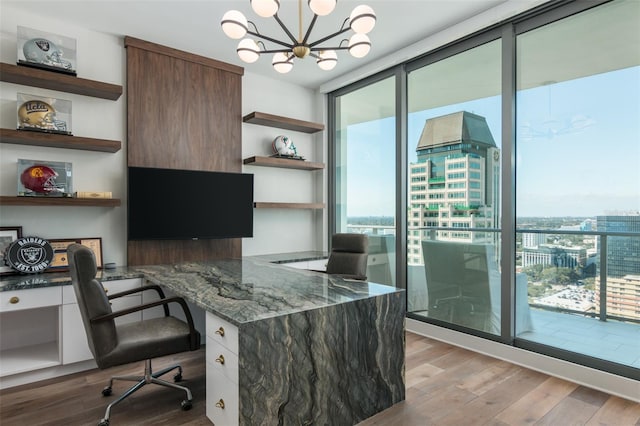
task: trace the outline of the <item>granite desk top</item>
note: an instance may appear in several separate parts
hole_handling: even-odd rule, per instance
[[[0,276],[0,292],[39,288],[66,285],[70,285],[71,281],[68,270],[64,272],[48,272],[36,274],[17,274]],[[282,253],[250,256],[253,258],[279,264],[305,261],[323,259],[328,257],[327,253],[319,251],[305,251],[301,252]],[[114,269],[106,269],[98,270],[96,278],[102,281],[109,281],[136,278],[141,278],[144,276],[133,267],[118,267]]]
[[[161,285],[210,312],[238,326],[244,323],[326,307],[372,297],[404,291],[393,287],[374,283],[343,279],[337,276],[306,270],[290,268],[252,258],[243,258],[178,264],[174,265],[152,265],[135,267],[149,282]]]
[[[300,269],[291,268],[255,257],[247,257],[240,259],[226,259],[203,262],[189,262],[173,265],[150,265],[99,270],[96,278],[102,281],[142,278],[166,288],[206,310],[219,316],[235,325],[324,307],[387,294],[404,291],[387,285],[343,279],[338,276]],[[0,277],[0,292],[67,285],[72,284],[68,271],[33,275],[13,275]]]

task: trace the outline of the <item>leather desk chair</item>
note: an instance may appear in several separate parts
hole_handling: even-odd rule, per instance
[[[99,422],[99,426],[108,426],[111,408],[145,385],[152,383],[177,389],[186,393],[186,397],[181,404],[182,410],[189,410],[192,405],[192,394],[188,388],[160,379],[160,376],[177,369],[174,381],[179,382],[182,378],[182,368],[178,365],[167,367],[158,372],[152,372],[151,359],[180,352],[197,350],[200,346],[200,334],[195,330],[191,314],[185,301],[178,297],[166,298],[160,286],[151,285],[114,294],[107,296],[101,283],[95,278],[97,270],[93,252],[85,246],[78,244],[71,244],[67,250],[71,277],[88,341],[89,347],[99,368],[104,369],[114,366],[145,360],[144,376],[114,376],[102,392],[105,397],[112,393],[113,380],[136,381],[136,384],[107,406],[104,418]],[[144,291],[156,291],[161,299],[156,301],[113,312],[109,301],[127,295]],[[115,324],[115,318],[156,306],[163,306],[165,316],[126,324]],[[186,322],[169,315],[168,305],[177,303],[181,306],[186,317]]]
[[[331,274],[337,274],[349,279],[367,280],[368,241],[368,236],[363,234],[349,233],[338,233],[333,235],[332,234],[331,249],[326,269],[326,273]]]

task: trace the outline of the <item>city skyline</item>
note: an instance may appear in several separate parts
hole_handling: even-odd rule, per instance
[[[516,195],[517,217],[594,217],[611,211],[640,212],[640,88],[633,90],[640,78],[640,66],[519,91],[517,103],[518,111],[516,161],[517,182]],[[393,216],[395,209],[395,167],[389,167],[388,158],[395,158],[395,118],[390,117],[350,126],[347,153],[349,172],[347,216]],[[426,119],[460,111],[467,111],[485,117],[497,144],[501,149],[501,100],[498,96],[408,114],[408,164],[418,161],[415,150]]]

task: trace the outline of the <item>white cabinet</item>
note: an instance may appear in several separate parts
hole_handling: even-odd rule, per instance
[[[12,291],[0,291],[0,377],[4,377],[89,360],[93,358],[88,346],[86,334],[72,285],[64,285]],[[141,278],[102,282],[106,292],[111,294],[141,286]],[[139,293],[116,299],[111,303],[114,311],[141,304],[142,297]],[[142,318],[142,314],[138,312],[115,319],[119,323],[137,321]]]
[[[72,300],[73,303],[62,304],[62,364],[68,364],[88,360],[94,358],[89,348],[85,331],[79,308],[77,304],[72,286],[65,286],[63,289],[63,301]]]
[[[46,288],[0,292],[0,377],[52,366],[60,365],[60,339],[59,320],[62,298],[60,286]]]
[[[206,312],[206,416],[216,425],[236,425],[239,421],[239,398],[238,373],[239,369],[238,348],[238,327],[208,312]]]

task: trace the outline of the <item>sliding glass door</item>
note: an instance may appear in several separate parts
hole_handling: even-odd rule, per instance
[[[369,281],[396,286],[395,250],[396,232],[396,144],[396,102],[395,77],[391,76],[371,83],[335,97],[335,142],[334,147],[335,175],[335,232],[366,233],[369,237],[369,256],[367,272]]]
[[[499,265],[500,246],[501,70],[501,41],[494,40],[421,66],[417,65],[408,75],[408,143],[407,274],[408,310],[411,314],[498,335],[501,329],[500,301],[501,285]]]
[[[630,366],[640,367],[640,33],[640,3],[636,1],[615,1],[570,17],[525,31],[517,36],[517,62],[516,219],[517,231],[516,268],[527,276],[529,284],[528,299],[535,325],[532,329],[516,329],[517,336],[524,340],[550,346],[556,349]],[[519,303],[526,303],[527,294],[521,294]]]
[[[633,0],[551,2],[389,70],[385,77],[373,77],[332,93],[334,169],[335,230],[370,233],[386,258],[374,256],[372,262],[383,262],[384,268],[370,275],[376,281],[406,288],[408,317],[632,378],[640,379],[640,32],[640,1]]]

